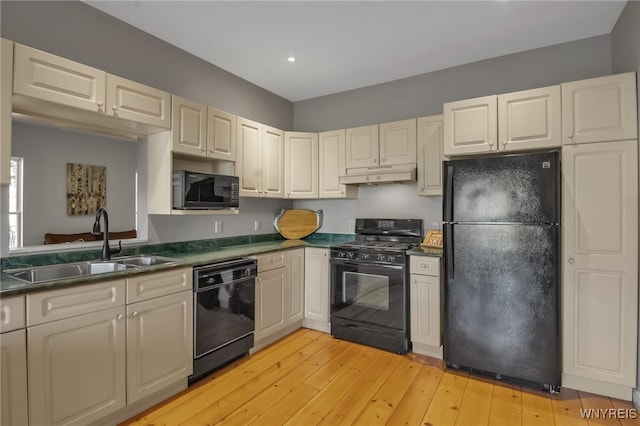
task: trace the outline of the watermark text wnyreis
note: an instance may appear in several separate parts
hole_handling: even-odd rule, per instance
[[[580,414],[582,419],[592,420],[593,419],[634,419],[638,418],[638,414],[637,409],[633,408],[618,408],[596,409],[592,408],[590,409],[580,409]]]

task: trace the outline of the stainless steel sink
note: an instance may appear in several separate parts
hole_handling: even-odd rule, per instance
[[[115,259],[108,261],[91,261],[35,267],[24,268],[5,270],[5,273],[17,279],[31,284],[93,275],[98,274],[144,268],[155,265],[173,263],[177,262],[177,259],[158,256],[145,255],[143,256],[134,256]]]

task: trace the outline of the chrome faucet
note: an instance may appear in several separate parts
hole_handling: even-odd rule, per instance
[[[101,232],[100,219],[102,216],[104,223],[103,244],[101,258],[103,260],[110,260],[112,254],[118,254],[121,250],[121,241],[119,241],[119,249],[110,249],[109,244],[109,227],[108,216],[107,211],[103,208],[99,208],[96,214],[95,221],[93,226],[92,235],[99,236]]]

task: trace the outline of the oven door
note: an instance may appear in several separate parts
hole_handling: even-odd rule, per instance
[[[403,330],[407,329],[407,307],[406,270],[405,265],[398,265],[331,259],[331,317],[371,324]]]

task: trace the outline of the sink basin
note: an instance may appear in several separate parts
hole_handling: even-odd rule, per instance
[[[17,279],[29,283],[37,283],[97,274],[127,270],[136,266],[118,262],[110,261],[96,261],[94,262],[80,262],[76,263],[55,265],[36,267],[7,270],[3,272]]]
[[[178,261],[177,259],[166,257],[151,255],[138,255],[140,256],[135,256],[112,259],[114,261],[128,265],[141,266],[150,266],[163,264],[174,263]]]

